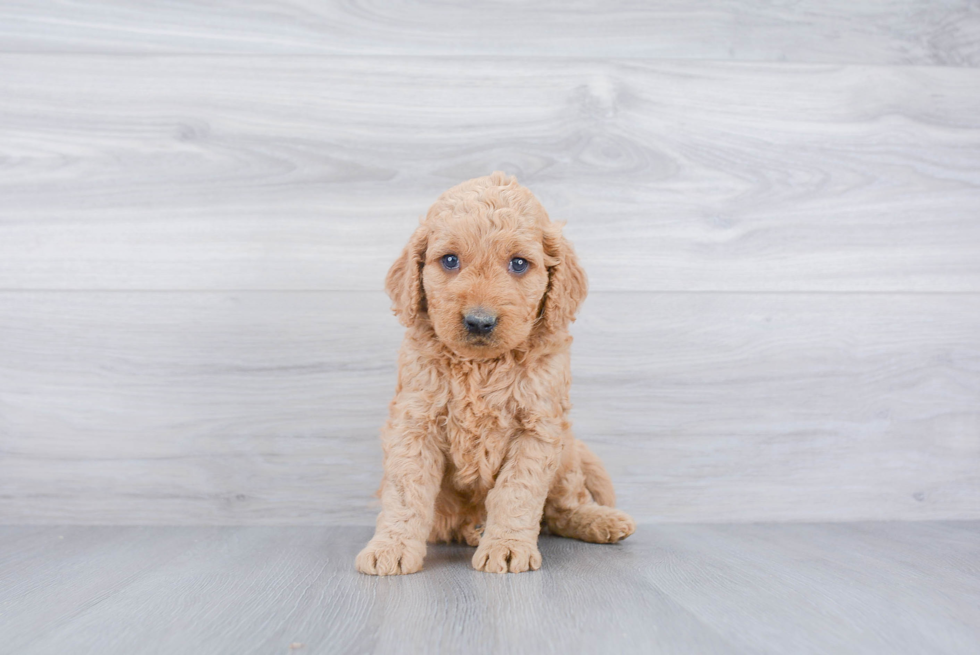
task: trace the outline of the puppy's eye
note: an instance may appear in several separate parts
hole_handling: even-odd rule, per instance
[[[515,257],[510,260],[509,269],[511,272],[519,274],[523,273],[528,269],[529,263],[526,259],[519,257]]]
[[[455,270],[459,268],[459,260],[457,256],[453,254],[447,254],[440,259],[445,270]]]

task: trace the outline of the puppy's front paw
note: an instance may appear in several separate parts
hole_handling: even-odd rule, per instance
[[[492,538],[485,535],[481,540],[472,560],[473,567],[482,571],[497,573],[503,573],[510,572],[515,573],[539,569],[542,561],[540,553],[535,543],[521,540],[502,538]]]
[[[421,542],[412,542],[406,543],[377,539],[372,539],[356,558],[356,569],[362,573],[373,575],[393,575],[414,573],[421,570],[425,553],[425,544]]]

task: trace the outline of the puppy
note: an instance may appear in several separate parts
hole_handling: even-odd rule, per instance
[[[431,207],[388,274],[385,284],[396,314],[407,329],[400,352],[397,384],[389,419],[383,429],[384,473],[380,491],[381,507],[374,536],[356,558],[356,568],[363,573],[381,575],[414,573],[422,568],[427,541],[461,541],[477,548],[471,562],[477,570],[504,573],[539,569],[542,559],[536,543],[543,522],[551,533],[596,543],[614,543],[634,533],[635,521],[616,508],[612,484],[600,460],[572,434],[569,421],[570,345],[569,325],[587,292],[586,277],[571,247],[535,197],[513,177],[498,172],[460,184],[444,193]]]

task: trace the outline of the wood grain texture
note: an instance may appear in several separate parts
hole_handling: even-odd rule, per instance
[[[0,523],[272,524],[373,523],[381,456],[378,434],[394,387],[396,353],[401,332],[382,293],[132,293],[24,292],[0,294]],[[720,521],[980,518],[980,314],[976,295],[598,293],[588,299],[574,328],[572,414],[576,432],[603,457],[615,481],[622,507],[644,521]]]
[[[124,0],[76,3],[9,0],[0,5],[0,51],[21,52],[325,54],[358,54],[464,56],[573,56],[972,66],[980,64],[980,12],[970,0],[894,0],[859,3],[836,0],[753,2],[734,0],[636,2],[632,0],[467,3],[463,2],[351,2],[300,0],[225,3],[189,1],[146,3]]]
[[[554,218],[564,219],[597,290],[714,291],[980,291],[980,72],[976,69],[533,59],[301,57],[167,57],[0,55],[0,289],[273,289],[376,290],[417,220],[440,192],[461,181],[499,168],[516,174],[538,194]]]
[[[386,269],[429,204],[444,188],[498,168],[517,174],[567,226],[590,275],[593,293],[575,330],[575,426],[610,465],[624,507],[644,521],[716,521],[980,518],[980,8],[970,0],[796,1],[501,3],[255,2],[16,2],[0,4],[0,523],[371,523],[381,456],[377,436],[392,389],[399,331],[379,290]],[[684,580],[667,602],[641,593],[632,600],[653,614],[673,617],[682,637],[697,621],[730,625],[742,599],[738,575],[718,577],[714,603],[703,603]],[[694,650],[766,650],[766,639],[719,628]],[[851,591],[856,607],[884,608],[912,627],[937,615],[872,602]],[[139,557],[122,531],[107,554],[137,567]],[[841,652],[840,629],[827,620],[821,650]],[[739,544],[740,570],[764,565]],[[622,639],[650,633],[627,617]],[[42,529],[12,536],[11,547],[49,533]],[[967,642],[954,630],[941,642],[954,652]],[[975,619],[925,597],[966,626]],[[130,583],[125,576],[104,581],[111,594]],[[53,609],[52,626],[76,620]],[[197,547],[180,536],[172,553]],[[96,538],[85,557],[103,557]],[[805,599],[778,589],[798,607]],[[85,633],[99,642],[97,621]],[[398,615],[418,623],[412,607]]]
[[[302,653],[695,653],[975,653],[980,641],[980,523],[966,522],[707,526],[701,525],[643,526],[623,544],[600,546],[551,537],[542,537],[543,569],[533,573],[499,576],[472,571],[468,562],[472,549],[459,546],[431,547],[423,572],[400,578],[374,578],[357,574],[350,562],[371,533],[367,527],[129,528],[0,528],[0,638],[10,651],[25,655],[56,653],[287,653],[298,642]]]

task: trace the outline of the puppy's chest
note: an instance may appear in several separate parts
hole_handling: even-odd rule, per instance
[[[445,406],[445,418],[442,438],[454,486],[461,490],[484,491],[492,488],[494,480],[506,458],[510,445],[523,428],[518,401],[504,388],[490,388],[477,377],[469,378],[455,381],[450,387]]]

